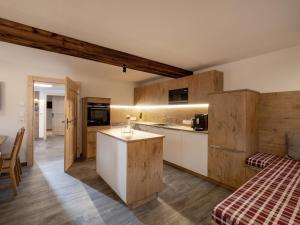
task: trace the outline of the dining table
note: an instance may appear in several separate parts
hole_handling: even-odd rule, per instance
[[[4,160],[2,156],[1,149],[2,146],[8,138],[8,136],[0,135],[0,175],[1,173],[3,161]]]

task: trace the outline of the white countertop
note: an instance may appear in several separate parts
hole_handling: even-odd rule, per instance
[[[126,137],[126,133],[121,132],[125,130],[122,128],[110,128],[108,129],[98,130],[98,132],[109,136],[113,137],[122,141],[128,142],[132,142],[146,140],[158,138],[163,138],[166,136],[147,132],[136,130],[133,129],[133,135],[130,137]]]

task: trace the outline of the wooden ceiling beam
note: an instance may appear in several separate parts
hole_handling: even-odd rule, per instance
[[[104,47],[86,42],[62,35],[36,28],[26,25],[0,18],[0,41],[2,41],[24,46],[72,56],[91,60],[112,65],[121,67],[125,64],[127,68],[173,78],[178,78],[193,74],[194,72],[183,69],[158,62],[123,52]]]

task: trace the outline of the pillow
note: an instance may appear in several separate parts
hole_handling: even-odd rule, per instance
[[[300,161],[300,133],[288,133],[287,136],[288,154],[288,156],[295,160]]]

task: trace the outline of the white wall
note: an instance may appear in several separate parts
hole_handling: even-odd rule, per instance
[[[0,100],[1,104],[0,111],[0,134],[9,135],[9,141],[3,146],[4,152],[10,151],[14,137],[18,129],[24,125],[26,129],[26,118],[27,114],[26,110],[27,102],[27,75],[39,76],[43,76],[63,79],[66,75],[75,80],[80,81],[82,86],[81,97],[88,96],[111,97],[114,104],[133,104],[133,83],[113,80],[109,80],[104,72],[94,65],[98,62],[93,62],[81,59],[57,54],[33,49],[0,42],[0,75],[1,93]],[[21,161],[25,161],[26,136],[22,146],[21,157]]]
[[[251,89],[262,92],[268,92],[287,91],[300,90],[300,46],[290,48],[242,60],[222,65],[212,67],[197,71],[197,72],[201,72],[214,69],[224,72],[224,90],[245,89],[243,88]]]

